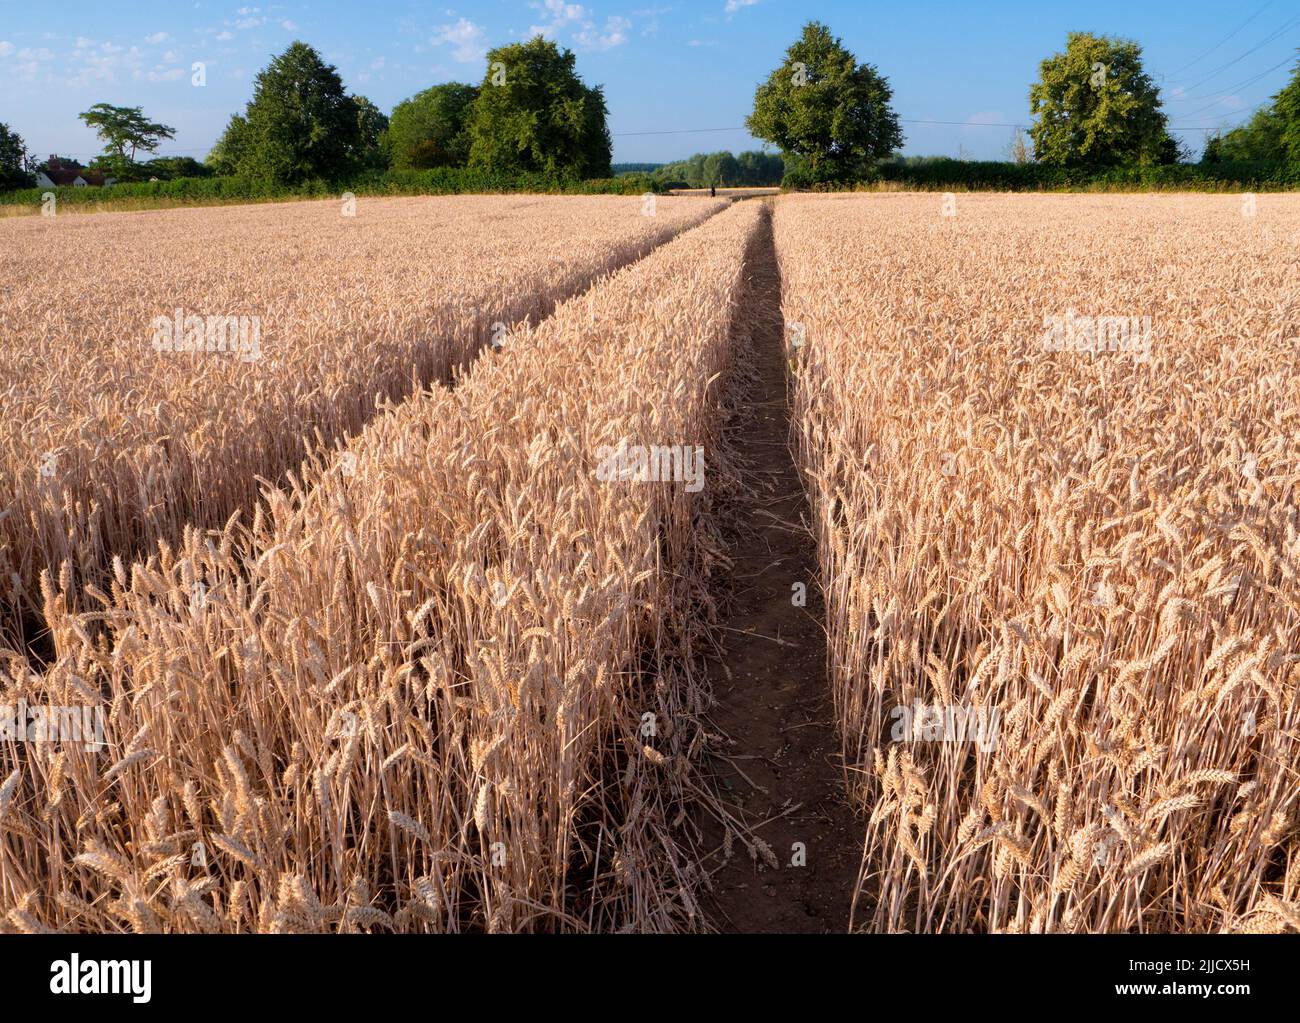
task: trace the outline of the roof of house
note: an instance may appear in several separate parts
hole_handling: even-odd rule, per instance
[[[73,184],[79,176],[89,185],[96,186],[102,186],[105,182],[105,175],[100,171],[93,171],[85,168],[65,167],[55,156],[51,156],[44,173],[56,185],[60,186]]]

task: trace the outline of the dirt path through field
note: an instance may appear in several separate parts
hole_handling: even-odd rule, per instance
[[[722,853],[708,867],[715,869],[713,917],[720,930],[740,932],[846,932],[859,863],[861,828],[847,802],[826,677],[826,641],[822,623],[823,604],[816,582],[816,547],[807,527],[809,506],[788,445],[790,429],[780,280],[769,216],[747,258],[749,281],[745,304],[752,337],[751,378],[742,414],[731,426],[729,441],[751,478],[736,499],[730,555],[734,560],[730,598],[721,617],[725,647],[721,659],[708,664],[709,679],[718,702],[709,718],[733,743],[715,762],[715,780],[729,810],[770,847],[770,858],[760,847],[755,860],[741,837],[734,838],[730,860],[720,864]],[[706,833],[712,847],[724,846],[723,826],[711,820]],[[794,603],[796,582],[806,589],[806,606]]]

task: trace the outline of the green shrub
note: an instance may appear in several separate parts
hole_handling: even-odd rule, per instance
[[[59,205],[76,206],[127,204],[154,199],[179,203],[230,202],[338,196],[347,191],[357,195],[413,195],[528,192],[541,193],[634,195],[665,191],[663,186],[646,174],[597,179],[553,178],[540,174],[508,174],[483,169],[442,167],[423,170],[369,171],[341,183],[314,179],[292,186],[278,188],[266,181],[232,176],[181,178],[165,181],[123,183],[104,188],[83,187],[29,188],[0,193],[0,205],[39,206],[46,191],[54,191]]]
[[[876,165],[869,174],[853,181],[817,180],[803,170],[790,170],[783,180],[783,188],[829,191],[890,186],[910,190],[980,190],[1003,191],[1065,190],[1115,190],[1264,191],[1300,188],[1300,164],[1273,162],[1235,162],[1107,167],[1069,167],[1003,162],[941,159],[923,162],[886,161]]]

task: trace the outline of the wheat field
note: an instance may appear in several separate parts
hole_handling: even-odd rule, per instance
[[[719,209],[720,204],[688,199],[661,201],[650,217],[637,197],[468,196],[363,201],[350,217],[335,201],[121,214],[107,224],[91,215],[9,220],[0,225],[0,276],[11,282],[0,307],[0,559],[0,642],[19,647],[23,618],[39,614],[39,573],[68,563],[74,580],[101,584],[112,556],[130,556],[162,540],[177,541],[185,525],[218,526],[256,501],[260,478],[275,480],[298,465],[312,442],[330,443],[360,428],[382,403],[444,379],[516,321],[544,318],[555,305]],[[182,336],[158,338],[155,319],[184,323],[188,316],[258,317],[258,336],[245,324],[237,342],[205,333],[194,350],[183,350]],[[93,253],[93,258],[66,260],[68,252]]]
[[[0,933],[710,932],[727,926],[729,904],[764,912],[786,894],[771,879],[797,869],[730,788],[771,764],[771,812],[811,819],[784,747],[791,729],[821,728],[846,820],[847,875],[814,908],[857,932],[1269,932],[1300,929],[1300,465],[1299,201],[1291,197],[876,194],[740,199],[518,196],[364,200],[350,218],[333,201],[0,222],[0,271],[18,284],[0,299]],[[804,545],[826,664],[803,690],[783,615],[810,614],[753,524],[766,516]],[[178,306],[184,315],[259,316],[258,349],[179,351],[151,343]],[[789,490],[806,498],[802,523],[772,515],[754,414],[790,429]],[[18,735],[6,722],[13,708],[90,709],[79,742]],[[773,749],[716,724],[728,688],[772,717]],[[778,650],[737,690],[722,653],[727,634]],[[62,280],[44,270],[56,248],[100,252],[117,277],[77,263]],[[731,606],[760,600],[759,628],[729,629]],[[736,569],[740,544],[756,550],[751,578]],[[756,379],[789,401],[754,401]],[[818,868],[836,850],[806,848]]]
[[[103,695],[108,708],[104,748],[1,745],[0,913],[15,930],[251,931],[699,929],[703,924],[691,894],[700,883],[669,827],[703,740],[691,723],[700,699],[666,659],[691,638],[681,615],[704,571],[697,502],[684,487],[596,477],[598,451],[620,443],[708,446],[716,429],[716,380],[729,363],[733,303],[759,209],[751,205],[723,213],[561,306],[539,325],[519,325],[452,389],[436,386],[386,409],[340,452],[319,451],[288,490],[270,489],[251,520],[210,531],[193,527],[140,562],[114,558],[108,592],[73,593],[46,578],[44,606],[58,657],[43,673],[12,657],[8,697],[63,706]],[[647,712],[666,724],[649,742],[639,729]],[[664,654],[663,668],[641,663],[647,649]],[[78,598],[98,606],[73,613]]]
[[[1300,542],[1295,505],[1300,449],[1300,306],[1295,257],[1300,205],[1293,197],[1261,197],[1246,217],[1241,197],[921,196],[782,198],[775,221],[788,324],[797,324],[793,424],[811,496],[827,610],[830,673],[853,794],[867,820],[855,927],[891,931],[1256,931],[1295,928],[1300,919],[1300,843],[1297,833],[1300,704]],[[967,712],[967,741],[953,741],[936,716],[956,707]],[[1096,317],[1115,317],[1123,327],[1103,336]]]

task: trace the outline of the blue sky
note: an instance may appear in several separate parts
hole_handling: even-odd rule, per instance
[[[970,0],[855,0],[584,0],[480,0],[474,3],[391,0],[260,3],[250,0],[140,0],[123,5],[72,0],[57,5],[0,0],[0,115],[42,156],[53,152],[87,158],[102,148],[76,114],[97,102],[136,106],[178,131],[159,153],[204,156],[230,116],[249,100],[255,73],[294,39],[306,40],[337,65],[349,90],[366,95],[386,111],[402,99],[438,81],[482,79],[485,49],[542,32],[577,52],[580,75],[605,87],[617,161],[663,161],[706,150],[758,148],[742,127],[756,84],[774,68],[807,19],[824,20],[860,60],[874,64],[890,79],[911,153],[1000,158],[1018,124],[1028,122],[1027,93],[1042,58],[1062,48],[1068,30],[1087,30],[1135,39],[1144,46],[1148,70],[1161,85],[1172,123],[1199,153],[1205,129],[1238,123],[1287,82],[1300,42],[1300,0],[1247,0],[1238,6],[1187,0],[1094,0],[1088,3],[1014,0],[978,5]],[[191,83],[193,61],[205,61],[208,81],[201,89]]]

